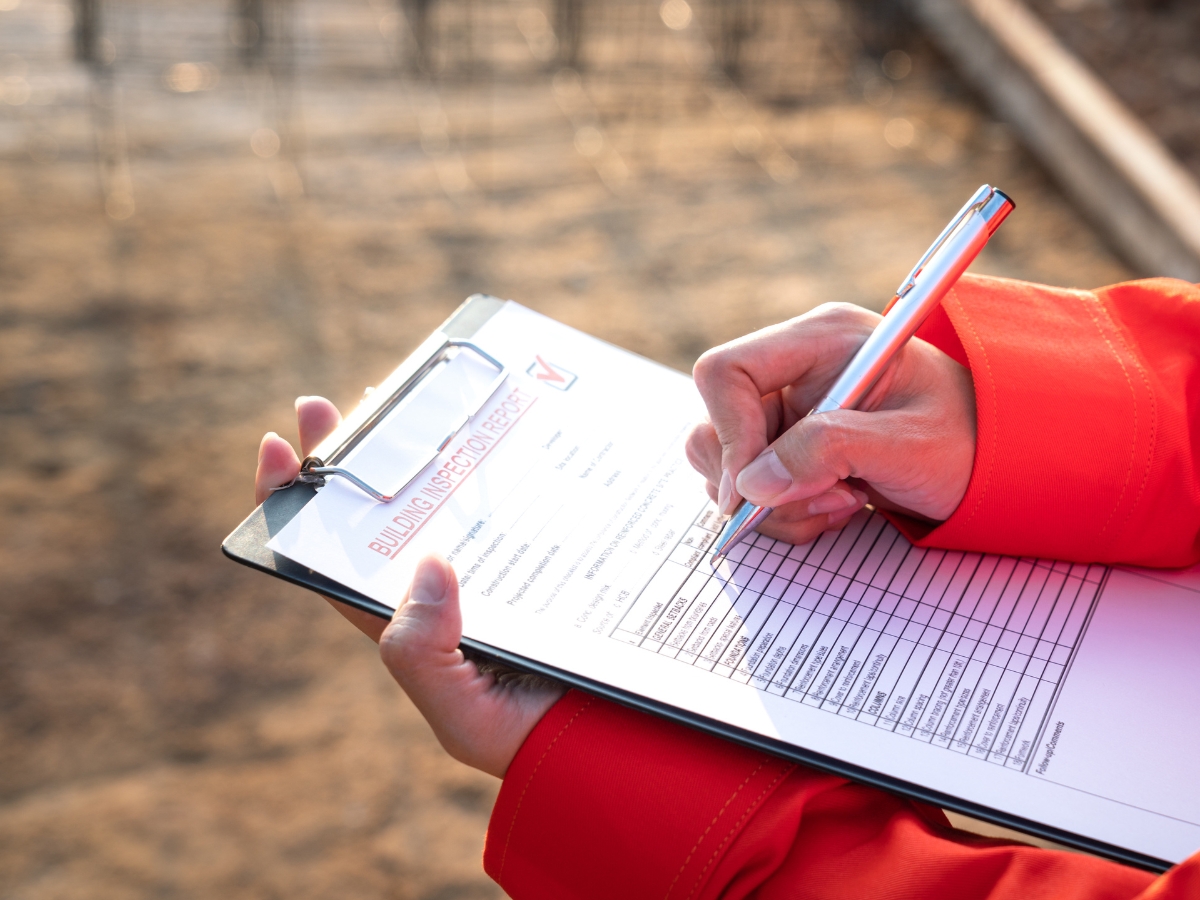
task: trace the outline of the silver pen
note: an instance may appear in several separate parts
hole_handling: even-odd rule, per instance
[[[893,357],[906,343],[970,265],[999,226],[1016,206],[1005,193],[983,184],[945,228],[901,284],[891,307],[821,401],[807,415],[816,415],[839,409],[854,409],[871,389]],[[743,499],[726,522],[716,543],[710,564],[716,565],[772,512],[772,508],[758,506]]]

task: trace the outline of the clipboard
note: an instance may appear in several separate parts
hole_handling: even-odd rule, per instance
[[[303,461],[301,477],[291,485],[275,491],[222,541],[221,550],[229,559],[385,619],[391,619],[390,607],[269,549],[267,545],[317,494],[317,488],[329,477],[344,477],[377,499],[385,499],[398,490],[397,486],[369,485],[337,465],[398,404],[420,388],[437,364],[457,352],[475,352],[503,371],[503,366],[470,340],[506,303],[489,295],[473,294],[377,388],[369,393],[334,432]],[[538,675],[603,698],[801,764],[906,797],[1153,872],[1166,871],[1173,863],[973,802],[706,717],[464,636],[461,645],[471,656],[518,671]]]

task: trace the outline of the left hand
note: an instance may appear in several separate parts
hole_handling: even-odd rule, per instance
[[[412,584],[390,622],[326,597],[336,610],[380,646],[381,659],[431,727],[442,746],[454,759],[501,778],[532,729],[565,692],[561,686],[537,677],[496,671],[465,658],[459,646],[463,632],[457,579],[450,563],[438,556],[428,556],[419,563]],[[299,473],[300,459],[290,444],[274,433],[266,434],[260,445],[255,485],[256,502],[262,503],[274,487],[290,484]],[[302,453],[306,455],[342,421],[333,403],[319,397],[302,397],[295,401]]]

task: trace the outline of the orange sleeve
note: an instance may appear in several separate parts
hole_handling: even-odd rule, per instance
[[[863,900],[1182,900],[1200,891],[1200,859],[1194,858],[1161,878],[1097,858],[978,837],[952,829],[939,811],[572,691],[541,721],[509,768],[489,825],[484,858],[485,870],[516,900],[610,898],[723,898]]]
[[[977,449],[971,481],[958,510],[938,528],[892,517],[910,538],[923,545],[1092,562],[1117,562],[1174,568],[1200,561],[1200,301],[1200,287],[1173,279],[1152,279],[1091,291],[1061,289],[989,277],[965,276],[919,334],[971,367],[977,404]]]

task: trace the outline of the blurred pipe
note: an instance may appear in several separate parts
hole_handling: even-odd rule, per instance
[[[1019,133],[1029,148],[1134,267],[1146,273],[1200,281],[1200,185],[1138,118],[1018,0],[905,0],[915,18],[926,28],[963,73]]]
[[[746,40],[752,36],[758,28],[761,17],[760,0],[716,0],[714,12],[717,20],[717,57],[724,72],[733,82],[738,82],[742,73],[742,51]]]
[[[411,36],[413,55],[409,57],[410,63],[409,68],[415,74],[431,74],[434,57],[434,49],[431,45],[431,35],[429,25],[429,13],[432,0],[398,0],[399,13],[407,20],[409,32]]]
[[[243,63],[247,65],[253,65],[263,57],[267,30],[265,6],[264,0],[235,0],[235,19],[232,32],[236,35],[235,42],[239,49]]]
[[[74,42],[76,60],[90,64],[100,61],[97,49],[100,36],[100,0],[75,0]]]
[[[584,0],[555,0],[555,19],[554,28],[558,40],[559,52],[559,60],[562,65],[576,69],[580,68],[581,57],[580,53],[584,26],[583,22],[584,8]]]

